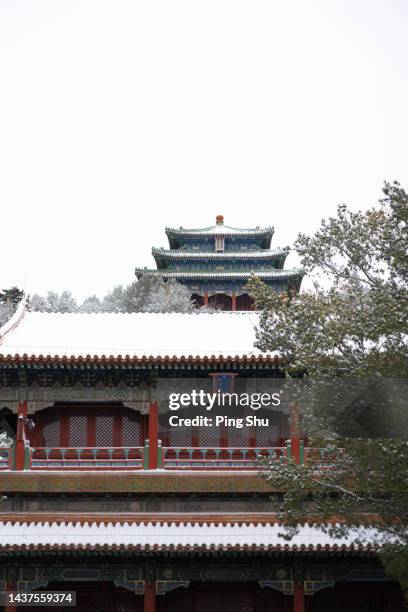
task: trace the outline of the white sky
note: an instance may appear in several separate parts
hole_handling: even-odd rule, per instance
[[[1,238],[0,289],[16,284],[32,293],[69,288],[79,299],[90,293],[103,294],[116,284],[132,282],[135,265],[154,267],[151,246],[167,246],[164,225],[195,227],[212,225],[216,214],[224,214],[226,223],[234,226],[275,225],[274,247],[290,244],[299,232],[314,232],[323,216],[333,214],[338,203],[347,202],[354,208],[366,208],[380,197],[383,179],[397,179],[408,188],[408,0],[196,0],[26,1],[0,0],[0,208]]]

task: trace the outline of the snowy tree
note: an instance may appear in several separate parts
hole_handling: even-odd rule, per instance
[[[145,277],[138,281],[135,281],[129,285],[124,289],[123,300],[124,312],[141,312],[146,310],[145,306],[148,300],[148,297],[153,290],[155,281],[151,278]]]
[[[103,298],[102,303],[102,310],[108,312],[125,312],[124,301],[124,290],[122,285],[118,285]]]
[[[96,295],[93,295],[86,298],[82,303],[78,309],[79,312],[93,313],[102,312],[103,310],[102,303]]]
[[[75,299],[72,295],[70,291],[65,290],[61,293],[59,297],[58,312],[67,313],[72,312],[76,312],[78,309],[77,303]]]
[[[50,290],[45,297],[35,294],[29,299],[30,310],[48,312],[176,312],[193,312],[195,309],[188,289],[174,280],[164,281],[161,277],[155,278],[145,277],[125,287],[118,285],[100,300],[96,295],[88,296],[79,307],[69,291],[65,291],[59,294]]]
[[[66,290],[59,294],[53,291],[49,291],[45,297],[35,294],[29,299],[30,309],[34,311],[51,312],[60,312],[64,313],[71,312],[76,312],[78,309],[77,303],[70,291]]]
[[[58,293],[53,291],[49,291],[46,296],[46,312],[59,312],[59,295]]]
[[[383,545],[381,555],[386,567],[408,592],[408,443],[406,439],[408,352],[408,196],[398,183],[384,183],[384,197],[377,206],[364,212],[353,213],[345,206],[339,206],[336,217],[324,221],[314,236],[299,235],[294,247],[302,258],[304,267],[314,281],[314,290],[297,293],[290,290],[284,295],[274,294],[255,277],[250,283],[250,290],[261,313],[256,345],[264,351],[276,351],[280,354],[281,366],[287,377],[303,375],[310,383],[315,396],[301,416],[305,428],[312,432],[329,430],[332,436],[329,453],[332,469],[317,471],[312,457],[302,466],[289,461],[286,465],[269,463],[265,476],[272,484],[285,492],[281,515],[294,534],[298,523],[319,515],[326,522],[333,516],[345,518],[341,528],[330,529],[334,535],[349,532],[350,525],[368,522],[378,530],[377,542]],[[348,384],[355,379],[361,387],[372,387],[375,395],[388,388],[397,405],[405,430],[401,429],[400,437],[341,437],[335,425],[341,415],[337,401],[319,402],[318,394],[328,384]],[[353,419],[355,407],[352,402],[347,414]],[[320,445],[321,441],[311,439],[310,445]],[[398,385],[392,378],[398,378]]]
[[[15,286],[14,287],[0,291],[0,327],[4,325],[12,316],[15,311],[18,304],[24,296],[24,292]]]
[[[0,448],[8,448],[13,444],[13,440],[8,436],[6,432],[1,432],[0,435]]]
[[[13,314],[15,310],[15,308],[12,303],[0,303],[0,327],[4,325],[11,317]]]
[[[125,288],[124,294],[124,307],[126,312],[185,312],[192,312],[194,309],[189,290],[184,286],[171,279],[166,281],[159,277],[144,277]]]
[[[173,312],[186,313],[193,312],[195,308],[192,302],[190,292],[187,288],[176,281],[172,279],[165,282],[160,279],[151,289],[144,306],[144,310],[151,312]]]
[[[45,297],[41,296],[38,294],[34,294],[31,296],[29,296],[28,305],[29,303],[29,309],[33,311],[46,312],[47,310],[47,300]]]
[[[153,278],[145,277],[132,283],[126,287],[118,286],[105,296],[102,302],[102,309],[109,312],[192,312],[194,308],[191,300],[190,293],[187,288],[172,280],[166,282],[160,278]]]

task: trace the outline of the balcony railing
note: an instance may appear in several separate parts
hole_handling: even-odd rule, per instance
[[[209,448],[193,447],[163,447],[162,452],[162,468],[169,470],[235,470],[239,469],[250,470],[260,469],[258,463],[262,459],[281,461],[289,455],[287,447],[262,448],[228,447],[213,447]]]
[[[326,447],[327,448],[305,447],[302,462],[306,462],[313,465],[314,469],[318,471],[331,469],[335,468],[342,452],[342,449],[336,449],[335,452],[332,448]]]
[[[277,467],[287,459],[292,459],[301,464],[307,463],[313,465],[317,472],[335,468],[338,458],[331,448],[305,448],[302,440],[287,440],[285,446],[268,448],[262,447],[162,447],[159,439],[157,445],[149,445],[148,439],[143,447],[30,447],[27,441],[23,444],[24,461],[18,464],[16,460],[16,447],[8,448],[0,448],[0,470],[33,470],[37,471],[56,470],[92,470],[158,470],[175,471],[200,470],[219,471],[258,470],[264,467],[266,462]],[[293,443],[297,444],[297,452]]]
[[[143,469],[144,455],[144,447],[106,447],[62,448],[38,447],[32,449],[32,452],[30,469],[37,470],[63,469],[66,470],[86,470],[139,469]]]

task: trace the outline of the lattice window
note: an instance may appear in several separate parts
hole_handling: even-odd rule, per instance
[[[254,612],[255,608],[253,604],[253,599],[250,594],[238,593],[220,594],[204,593],[200,593],[196,600],[194,608],[195,612]]]
[[[233,427],[228,427],[228,447],[248,447],[250,443],[251,433],[252,429],[249,427],[244,426],[244,427],[240,429]]]
[[[83,415],[71,415],[69,418],[69,445],[72,447],[87,447],[87,416]]]
[[[170,430],[170,446],[175,447],[192,447],[192,427],[171,427]]]
[[[339,612],[390,612],[391,610],[388,599],[375,596],[375,597],[366,596],[362,597],[353,597],[341,598],[339,601]]]
[[[95,421],[96,427],[96,447],[113,447],[113,431],[114,421],[113,416],[109,415],[96,415]]]
[[[256,443],[256,447],[262,447],[269,448],[279,446],[280,440],[279,429],[277,425],[272,425],[269,427],[255,427]]]
[[[201,427],[199,430],[199,440],[200,446],[205,447],[219,447],[221,444],[221,438],[223,431],[221,428],[214,425],[209,427]]]
[[[140,417],[138,415],[125,414],[123,417],[122,434],[123,446],[128,447],[134,447],[142,445],[142,434],[140,421]]]
[[[57,419],[54,420],[49,422],[44,425],[43,430],[43,442],[44,446],[49,447],[60,447],[60,421]]]

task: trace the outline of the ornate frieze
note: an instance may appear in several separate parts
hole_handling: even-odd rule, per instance
[[[152,390],[148,387],[107,387],[89,388],[79,385],[71,387],[65,387],[57,386],[44,388],[40,386],[22,387],[0,387],[0,404],[2,408],[7,407],[13,412],[17,413],[18,402],[24,400],[28,400],[28,411],[30,415],[57,402],[75,402],[79,403],[90,402],[122,402],[124,406],[137,410],[144,414],[148,413],[149,404],[152,394]]]
[[[267,562],[260,564],[223,563],[214,567],[197,560],[174,564],[164,564],[159,561],[155,564],[140,561],[136,564],[112,562],[105,558],[102,564],[82,563],[73,564],[44,561],[33,564],[19,561],[18,565],[10,563],[0,565],[0,590],[5,590],[7,583],[15,583],[18,590],[29,591],[48,586],[49,582],[112,582],[118,587],[122,587],[137,594],[143,594],[145,581],[155,581],[157,595],[163,595],[172,590],[180,588],[188,588],[191,582],[234,583],[258,582],[260,587],[276,590],[286,595],[292,595],[294,591],[294,584],[297,580],[296,574],[300,567],[289,562],[279,564]],[[302,567],[299,584],[303,586],[305,594],[310,596],[321,590],[333,588],[337,582],[358,582],[369,583],[391,581],[380,567],[371,564],[367,565],[356,559],[349,560],[347,568],[335,560],[326,562],[320,579],[310,580],[309,577],[319,571],[319,565],[311,558]],[[331,579],[323,578],[325,572],[338,576]]]

